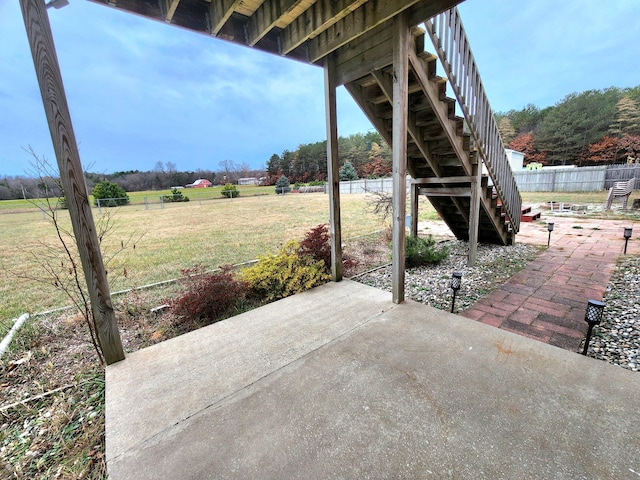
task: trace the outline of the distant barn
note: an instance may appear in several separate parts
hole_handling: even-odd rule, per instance
[[[186,188],[207,188],[212,186],[212,184],[209,180],[205,179],[197,179],[197,180],[190,184],[185,185]]]

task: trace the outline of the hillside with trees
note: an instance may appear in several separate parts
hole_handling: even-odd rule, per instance
[[[553,106],[541,109],[531,103],[521,109],[496,113],[496,121],[505,146],[525,153],[525,163],[538,162],[544,165],[570,165],[585,166],[617,163],[640,162],[640,85],[632,88],[621,89],[616,87],[570,94]],[[104,174],[87,172],[86,177],[89,192],[100,182],[107,181],[117,184],[126,191],[167,190],[175,186],[183,186],[203,177],[217,185],[236,184],[239,178],[252,177],[263,179],[264,185],[274,185],[278,179],[284,176],[293,184],[327,180],[326,141],[299,145],[295,150],[286,149],[280,154],[274,153],[267,160],[263,169],[252,169],[245,163],[239,164],[230,160],[219,161],[217,170],[179,171],[172,162],[157,162],[154,169],[149,171],[136,170]],[[392,157],[390,148],[377,132],[371,131],[338,138],[341,173],[342,178],[375,178],[389,176],[392,171]],[[60,194],[55,177],[45,176],[42,178],[16,177],[0,177],[0,199],[35,198]]]
[[[525,163],[538,162],[544,165],[572,165],[583,166],[640,161],[640,86],[628,89],[610,88],[602,90],[591,90],[580,93],[572,93],[552,107],[542,109],[530,104],[521,109],[496,114],[496,120],[505,146],[525,153]]]

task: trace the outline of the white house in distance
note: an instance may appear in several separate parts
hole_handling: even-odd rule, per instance
[[[206,179],[197,179],[197,180],[190,184],[185,185],[186,188],[207,188],[212,186],[210,185],[212,185],[210,181]]]
[[[505,153],[507,154],[508,160],[512,171],[518,171],[523,169],[523,164],[525,155],[524,153],[509,149],[505,149]]]
[[[239,178],[238,181],[238,185],[257,185],[259,184],[259,180],[257,178],[253,177],[247,177],[245,178]]]

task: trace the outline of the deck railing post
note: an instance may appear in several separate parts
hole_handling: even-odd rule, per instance
[[[98,342],[107,365],[124,359],[124,354],[113,307],[108,283],[79,154],[55,49],[54,43],[44,0],[19,0],[45,111],[59,168],[60,176],[85,277],[93,315]]]

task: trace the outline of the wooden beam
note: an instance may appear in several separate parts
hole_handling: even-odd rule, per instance
[[[468,260],[467,264],[471,267],[475,264],[476,258],[478,238],[481,195],[482,167],[476,163],[473,167],[475,172],[471,186],[471,198],[469,210],[469,243]]]
[[[420,188],[419,190],[421,195],[426,195],[430,197],[471,197],[471,192],[470,188]]]
[[[167,23],[170,23],[181,0],[161,0],[161,6],[164,18]]]
[[[446,134],[448,140],[467,175],[471,175],[472,169],[468,152],[465,151],[462,139],[457,134],[449,116],[448,108],[446,104],[440,101],[438,87],[436,83],[429,81],[421,60],[414,51],[409,51],[409,61],[412,66],[416,78],[420,84],[436,115]]]
[[[247,42],[249,46],[253,46],[265,36],[269,31],[275,27],[277,23],[281,18],[289,13],[299,5],[302,0],[268,0],[263,2],[252,16],[248,19],[247,26]]]
[[[431,169],[437,176],[442,175],[439,166],[433,161],[428,147],[423,139],[422,129],[415,125],[415,115],[411,115],[407,120],[407,125],[408,131],[417,147]],[[377,70],[372,72],[373,77],[374,77],[390,103],[392,101],[393,89],[393,82],[390,76],[381,71]]]
[[[362,2],[361,6],[345,15],[338,17],[314,36],[309,37],[308,45],[310,62],[314,63],[329,53],[343,46],[352,40],[390,19],[410,6],[417,1],[395,0],[387,0],[382,2]]]
[[[404,286],[405,274],[405,227],[406,205],[407,136],[408,102],[408,75],[409,27],[404,14],[399,14],[394,20],[393,55],[393,121],[392,144],[393,172],[393,198],[392,271],[392,302],[397,303],[403,303],[405,296]]]
[[[330,23],[327,28],[308,36],[309,54],[309,62],[314,63],[329,53],[345,45],[349,42],[389,20],[402,12],[407,12],[407,23],[410,27],[420,23],[434,15],[453,7],[460,2],[455,0],[387,0],[378,2],[371,1],[365,2],[362,6],[335,22]]]
[[[243,1],[241,0],[212,0],[209,8],[210,26],[210,33],[216,37],[220,32],[233,13],[235,8]]]
[[[332,278],[336,283],[342,279],[342,250],[340,204],[339,154],[338,147],[336,82],[335,59],[333,55],[325,57],[324,74],[325,96],[326,128],[327,134],[327,172],[329,184],[330,218],[331,264]]]
[[[454,177],[440,177],[418,178],[412,179],[412,183],[421,185],[428,184],[446,184],[465,183],[469,183],[472,181],[472,177],[468,176],[458,176]]]
[[[280,35],[283,55],[287,54],[308,40],[314,37],[349,14],[355,9],[368,0],[339,0],[335,1],[323,0],[318,0],[292,23],[282,31]],[[316,61],[322,58],[318,57]]]
[[[98,240],[77,145],[74,133],[46,8],[43,0],[20,0],[20,4],[41,93],[59,169],[60,176],[85,277],[95,324],[97,339],[108,365],[124,359],[124,354],[111,299],[109,287]]]
[[[418,225],[419,203],[419,193],[417,185],[411,183],[411,216],[410,235],[417,238],[418,232]]]

